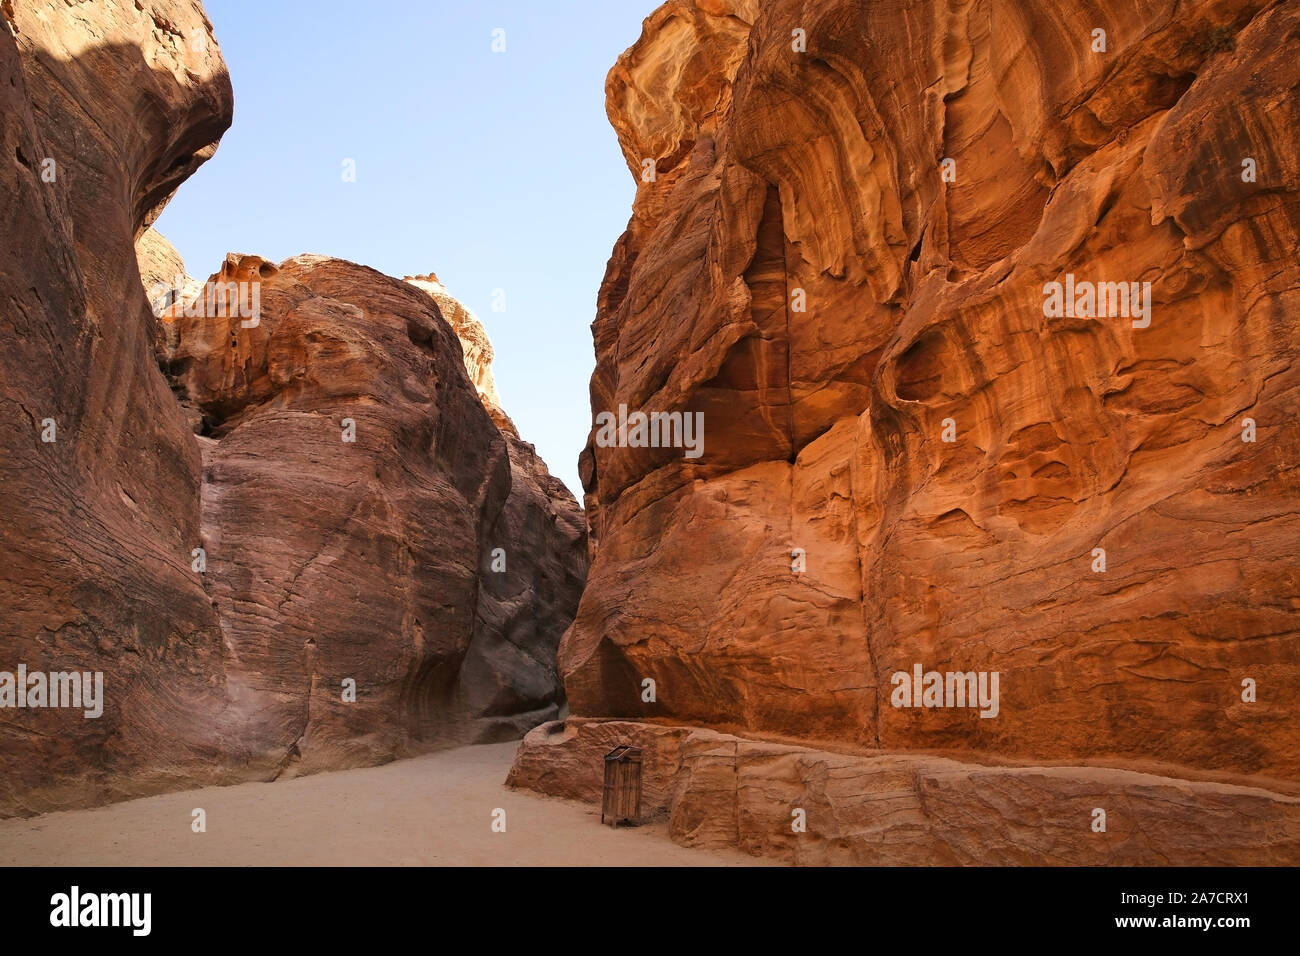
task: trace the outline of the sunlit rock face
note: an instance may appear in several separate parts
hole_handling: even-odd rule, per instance
[[[608,76],[607,106],[637,188],[631,222],[613,252],[597,305],[592,410],[703,413],[703,454],[593,433],[581,462],[595,555],[588,586],[559,658],[574,714],[683,721],[733,731],[992,760],[1090,762],[1294,789],[1300,772],[1297,463],[1300,194],[1300,59],[1283,53],[1300,35],[1295,4],[1124,2],[1106,4],[767,2],[681,2],[664,4]],[[1000,707],[991,719],[971,707],[894,706],[901,682],[919,664],[924,672],[999,673]]]
[[[439,310],[461,342],[466,370],[482,401],[495,423],[504,430],[514,430],[513,424],[502,409],[492,369],[494,349],[482,323],[472,311],[447,291],[434,273],[405,277],[405,281],[424,291],[438,304]]]
[[[494,424],[489,351],[470,356],[434,296],[365,267],[315,255],[276,263],[231,253],[206,284],[189,279],[180,255],[149,226],[177,186],[212,153],[232,118],[231,84],[203,8],[185,0],[0,3],[0,103],[3,107],[5,227],[0,234],[0,318],[6,344],[0,374],[0,816],[82,806],[166,790],[370,764],[455,743],[512,738],[560,712],[564,694],[555,663],[555,647],[573,615],[587,564],[584,522],[576,502],[511,426]],[[16,708],[13,680],[36,673],[86,674],[96,700],[54,707],[48,689],[23,688],[31,707]]]
[[[179,343],[179,331],[178,318],[182,316],[186,305],[193,302],[204,294],[204,283],[188,275],[183,258],[167,239],[152,226],[143,231],[136,240],[135,247],[141,282],[146,292],[151,310],[157,319],[154,345],[159,364],[164,368],[171,359]]]

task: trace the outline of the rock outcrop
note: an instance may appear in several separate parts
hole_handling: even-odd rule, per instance
[[[99,671],[104,674],[103,716],[88,720],[79,709],[0,710],[0,814],[100,802],[115,793],[172,787],[184,776],[222,780],[220,718],[228,705],[221,680],[224,651],[217,611],[190,566],[190,550],[200,538],[200,452],[156,362],[157,325],[142,290],[132,244],[163,201],[213,150],[232,117],[232,89],[214,37],[197,2],[159,0],[145,4],[4,3],[0,42],[4,128],[4,224],[0,262],[0,318],[7,344],[0,381],[0,605],[5,608],[2,671]]]
[[[557,642],[573,615],[585,570],[585,540],[579,507],[524,442],[496,430],[462,364],[462,346],[434,300],[412,285],[345,261],[303,255],[275,265],[255,256],[231,254],[208,287],[258,290],[257,318],[233,318],[234,307],[180,318],[180,344],[169,369],[183,404],[194,409],[204,451],[203,526],[208,581],[232,654],[227,679],[250,722],[245,737],[281,754],[295,773],[406,755],[428,745],[510,738],[557,714],[563,697],[554,662]]]
[[[702,454],[596,428],[580,462],[595,555],[588,586],[559,658],[573,712],[823,742],[861,753],[922,751],[976,764],[1087,763],[1294,793],[1300,784],[1300,633],[1297,602],[1300,292],[1300,165],[1293,131],[1300,118],[1300,62],[1279,52],[1300,35],[1300,8],[1249,0],[1218,3],[1017,4],[993,0],[908,4],[778,0],[744,3],[670,0],[608,75],[607,108],[638,186],[630,224],[610,258],[594,325],[593,411],[701,414]],[[894,674],[922,671],[1000,674],[1000,709],[992,720],[970,707],[896,706]],[[1296,861],[1294,841],[1270,856]]]
[[[515,432],[514,425],[501,407],[492,370],[494,349],[483,325],[474,313],[451,295],[433,273],[419,276],[407,276],[404,280],[425,292],[436,302],[443,317],[452,328],[461,342],[466,370],[484,405],[496,424],[504,431]]]
[[[559,713],[564,699],[553,656],[580,593],[587,558],[582,513],[525,442],[496,428],[466,370],[462,346],[433,299],[409,284],[350,263],[308,255],[277,264],[232,254],[205,287],[186,280],[153,304],[144,291],[186,273],[176,251],[147,227],[178,185],[213,152],[233,113],[230,83],[209,23],[192,0],[143,0],[133,4],[4,3],[0,47],[5,203],[0,290],[8,351],[0,367],[0,602],[5,611],[0,669],[0,815],[88,805],[161,790],[373,763],[455,742],[504,739]],[[101,714],[78,707],[15,707],[13,679],[21,666],[29,673],[102,673]],[[491,378],[486,355],[471,368]]]
[[[481,402],[506,441],[511,471],[511,492],[491,534],[495,552],[487,566],[502,569],[481,579],[476,636],[464,669],[477,681],[468,697],[476,712],[499,717],[499,734],[515,738],[552,715],[555,700],[563,698],[562,683],[556,664],[559,640],[574,615],[588,567],[585,515],[566,487],[550,473],[532,445],[522,440],[512,420],[501,406],[492,371],[493,346],[478,316],[448,292],[434,273],[403,280],[429,294],[462,345],[465,368]]]
[[[1023,766],[987,765],[925,754],[836,751],[725,734],[708,729],[573,718],[536,727],[524,739],[508,783],[596,804],[601,800],[603,756],[616,746],[627,743],[642,749],[642,819],[666,819],[674,841],[703,848],[735,847],[800,865],[1104,865],[1121,860],[1130,865],[1276,865],[1293,863],[1300,853],[1300,796],[1216,782],[1177,780],[1130,770],[1091,766]],[[1105,810],[1104,829],[1095,828],[1097,809]]]
[[[194,302],[204,294],[204,283],[189,275],[182,257],[170,242],[151,226],[140,235],[135,244],[137,261],[151,311],[158,320],[156,332],[155,350],[160,367],[166,368],[179,344],[179,326],[177,322],[187,304]]]

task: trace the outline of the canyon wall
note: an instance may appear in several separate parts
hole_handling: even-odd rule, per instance
[[[259,289],[256,315],[194,301],[200,284],[186,281],[151,307],[145,292],[186,273],[177,252],[148,227],[179,184],[213,153],[233,114],[231,85],[209,22],[192,0],[149,0],[133,4],[4,3],[0,44],[5,150],[0,314],[9,347],[0,365],[0,593],[0,815],[82,806],[179,787],[250,780],[378,762],[452,743],[516,737],[563,706],[554,649],[576,606],[587,561],[582,511],[513,428],[499,429],[466,370],[465,348],[432,297],[408,283],[347,262],[306,255],[276,266],[254,256],[230,255],[208,287],[242,282]],[[50,705],[49,693],[13,686],[19,670],[102,674],[101,713]]]
[[[232,117],[232,88],[209,24],[197,3],[170,0],[139,8],[57,3],[5,3],[0,45],[4,107],[4,216],[0,323],[4,323],[0,472],[3,548],[0,564],[0,604],[5,608],[2,670],[104,672],[103,715],[88,720],[79,709],[2,710],[0,813],[100,802],[123,773],[140,774],[133,786],[163,788],[210,762],[215,776],[225,747],[219,727],[229,704],[221,684],[224,650],[218,613],[190,565],[190,551],[200,539],[201,454],[155,360],[156,325],[141,287],[132,243],[178,184],[211,155]]]
[[[498,431],[465,369],[461,343],[435,300],[413,285],[342,260],[304,254],[275,265],[257,256],[232,254],[204,288],[258,287],[257,318],[239,319],[235,308],[184,308],[176,319],[179,344],[168,365],[169,376],[198,433],[204,459],[203,522],[207,589],[220,613],[227,646],[226,686],[245,720],[240,744],[279,757],[284,768],[299,773],[408,755],[430,745],[512,738],[558,713],[564,695],[554,661],[559,638],[572,617],[587,562],[579,506],[517,435]]]
[[[1119,0],[1097,6],[981,0],[858,3],[846,0],[669,0],[609,73],[606,105],[637,187],[631,220],[608,265],[593,330],[598,365],[591,381],[592,410],[702,414],[703,454],[594,430],[581,460],[595,563],[560,659],[573,713],[823,743],[852,751],[928,752],[980,763],[1083,763],[1300,791],[1297,458],[1300,201],[1300,63],[1283,52],[1300,37],[1297,5],[1230,0],[1189,4]],[[974,707],[900,706],[893,674],[997,672],[1001,706],[987,719]],[[1136,283],[1136,300],[1053,305],[1049,284]],[[513,782],[546,789],[522,753]]]

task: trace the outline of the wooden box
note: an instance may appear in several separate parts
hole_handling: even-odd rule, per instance
[[[601,822],[613,826],[625,821],[634,825],[639,821],[642,785],[641,780],[642,770],[641,749],[621,744],[605,756]]]

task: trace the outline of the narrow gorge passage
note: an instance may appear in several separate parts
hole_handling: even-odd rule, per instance
[[[247,0],[14,0],[0,4],[0,216],[0,859],[47,897],[90,885],[77,866],[190,866],[193,879],[167,884],[211,892],[210,866],[250,866],[241,905],[335,906],[358,883],[392,893],[393,925],[428,910],[426,884],[305,874],[280,896],[269,866],[795,865],[900,868],[868,882],[900,926],[938,897],[1006,927],[1062,911],[1056,930],[1115,918],[1116,897],[1213,887],[1242,895],[1255,867],[1300,866],[1300,324],[1299,4],[1285,0],[672,0],[647,4],[323,0],[312,9]],[[915,868],[973,868],[908,889]],[[63,928],[42,899],[14,917]],[[1184,887],[1167,867],[1207,868]]]

